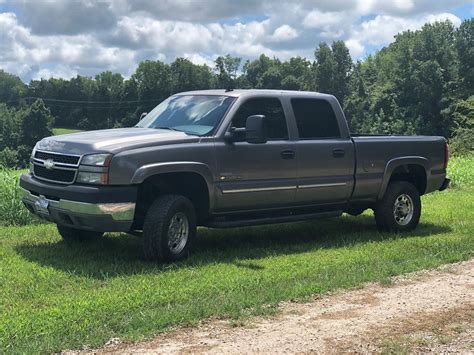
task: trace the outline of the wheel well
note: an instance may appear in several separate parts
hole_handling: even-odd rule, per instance
[[[417,189],[422,196],[426,190],[427,181],[426,172],[423,166],[411,164],[406,165],[398,166],[392,173],[389,183],[393,181],[406,181],[412,183]]]
[[[139,185],[138,192],[137,205],[135,215],[134,229],[141,229],[146,212],[153,201],[160,195],[173,193],[182,195],[188,198],[193,204],[195,208],[198,223],[203,221],[208,217],[210,208],[209,193],[208,187],[206,181],[200,174],[192,172],[179,172],[177,173],[166,173],[155,175],[149,177]]]

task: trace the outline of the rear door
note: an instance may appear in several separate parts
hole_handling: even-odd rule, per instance
[[[289,140],[288,123],[280,98],[276,96],[255,97],[249,98],[241,104],[232,119],[231,126],[236,128],[245,127],[247,117],[251,115],[265,115],[268,141],[262,144],[250,144],[242,139],[235,142],[216,142],[216,152],[218,172],[217,212],[250,210],[285,206],[289,206],[294,202],[297,180],[297,166],[295,150],[295,142]]]
[[[299,136],[296,145],[296,153],[298,157],[298,188],[296,194],[296,204],[314,204],[341,203],[347,201],[351,195],[354,181],[353,177],[354,169],[354,148],[350,137],[341,137],[341,129],[333,108],[328,100],[317,98],[291,98],[291,105]]]

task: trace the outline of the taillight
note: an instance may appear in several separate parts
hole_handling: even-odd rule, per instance
[[[448,165],[449,157],[449,147],[447,142],[445,142],[444,161],[444,169],[447,169]]]

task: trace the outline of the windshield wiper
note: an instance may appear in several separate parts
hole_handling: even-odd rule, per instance
[[[160,126],[158,127],[154,127],[152,128],[159,129],[169,130],[181,132],[184,132],[180,130],[172,127]]]
[[[171,130],[173,131],[185,133],[186,135],[190,135],[199,136],[198,134],[186,131],[181,130],[173,127],[168,127],[162,126],[164,127],[159,126],[161,127],[154,127],[154,129],[158,129]]]

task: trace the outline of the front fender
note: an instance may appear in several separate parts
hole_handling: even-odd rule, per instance
[[[131,183],[134,184],[140,184],[149,177],[155,175],[164,173],[183,172],[191,172],[200,174],[205,180],[207,184],[210,192],[213,185],[214,178],[210,169],[206,164],[198,162],[186,161],[177,161],[175,162],[167,162],[155,163],[141,166],[133,175]]]
[[[426,173],[427,181],[429,181],[429,174],[430,172],[428,159],[420,156],[406,156],[404,157],[399,157],[389,160],[385,168],[381,187],[378,195],[378,199],[382,199],[384,195],[393,172],[396,168],[405,165],[419,165],[423,167]]]

